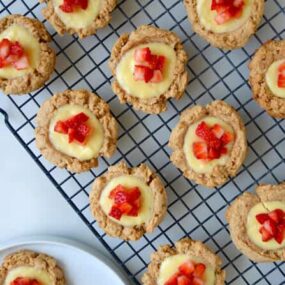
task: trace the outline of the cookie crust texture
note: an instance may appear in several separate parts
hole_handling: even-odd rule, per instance
[[[231,177],[235,176],[245,159],[246,158],[247,150],[246,129],[240,116],[234,108],[222,101],[217,100],[205,106],[197,106],[187,109],[183,112],[177,125],[173,130],[170,137],[169,146],[173,151],[170,159],[176,167],[180,169],[185,177],[196,182],[198,184],[211,188],[221,185],[227,181]],[[218,165],[209,173],[198,173],[189,167],[183,148],[185,139],[189,126],[209,115],[215,117],[220,118],[231,126],[235,133],[235,141],[228,162],[224,165]]]
[[[10,79],[0,78],[0,88],[5,94],[9,94],[22,95],[36,90],[42,87],[44,84],[50,77],[54,70],[55,66],[56,59],[56,55],[53,49],[49,47],[48,43],[51,41],[51,37],[45,27],[39,20],[33,19],[20,15],[10,15],[0,20],[0,33],[1,33],[12,25],[17,24],[22,26],[26,28],[38,41],[40,45],[40,61],[37,67],[33,71],[26,74],[22,76]]]
[[[114,92],[118,97],[121,103],[130,103],[136,109],[152,114],[157,114],[167,110],[167,100],[170,98],[180,99],[184,93],[185,90],[188,83],[188,75],[186,70],[187,56],[180,39],[176,34],[170,31],[157,28],[153,26],[144,25],[129,34],[123,34],[118,40],[113,47],[109,64],[110,67],[115,80],[112,85],[112,88]],[[167,44],[175,49],[177,60],[171,85],[167,91],[159,96],[148,99],[142,99],[127,93],[116,79],[116,68],[123,56],[131,49],[139,45],[156,42]]]
[[[199,35],[215,47],[227,50],[236,49],[245,46],[249,39],[256,31],[262,19],[264,12],[264,0],[253,0],[252,9],[251,14],[247,22],[242,26],[236,30],[230,32],[220,33],[215,33],[206,29],[200,22],[197,10],[197,0],[184,0],[184,4],[186,8],[190,22],[192,23],[193,30]]]
[[[258,186],[256,190],[256,194],[250,193],[245,193],[238,197],[228,208],[226,212],[226,219],[229,224],[229,227],[232,239],[237,248],[246,256],[253,261],[258,262],[262,262],[285,261],[285,248],[276,250],[266,250],[259,247],[252,242],[249,238],[247,234],[246,223],[247,225],[247,218],[250,210],[257,204],[262,202],[275,201],[285,201],[285,182],[279,185],[262,185]]]
[[[15,252],[5,257],[2,264],[0,268],[0,285],[3,285],[6,277],[9,271],[17,267],[22,266],[30,266],[45,272],[49,275],[52,281],[51,285],[65,285],[66,283],[63,271],[54,258],[45,254],[41,253],[34,252],[29,250],[20,250],[22,251]]]
[[[259,48],[253,57],[249,65],[250,73],[249,82],[251,86],[254,100],[271,116],[277,118],[285,118],[285,99],[274,95],[268,86],[266,82],[266,74],[270,65],[274,62],[285,58],[285,40],[281,40],[279,41],[269,41]]]
[[[222,263],[221,259],[216,255],[204,244],[200,241],[194,241],[189,238],[185,238],[175,243],[175,247],[172,247],[169,245],[160,246],[156,252],[151,255],[151,261],[148,267],[148,271],[143,275],[142,279],[143,285],[157,285],[157,280],[159,276],[160,267],[162,263],[165,259],[174,255],[180,254],[184,254],[199,257],[203,259],[211,266],[215,269],[216,277],[216,281],[214,285],[223,285],[225,280],[225,271],[220,268]]]
[[[55,149],[49,138],[49,128],[50,122],[56,112],[59,108],[69,104],[79,105],[88,109],[95,115],[102,125],[104,132],[104,139],[103,144],[98,156],[111,157],[114,153],[116,149],[117,137],[118,130],[117,129],[117,123],[115,119],[111,114],[108,104],[92,92],[85,90],[68,90],[56,94],[44,103],[41,107],[37,115],[36,122],[37,120],[37,125],[35,133],[36,139],[36,145],[44,157],[52,163],[61,168],[65,168],[70,171],[78,173],[89,170],[91,168],[98,166],[98,157],[95,157],[89,160],[82,161],[74,157],[69,156]]]
[[[42,13],[45,18],[49,21],[54,28],[60,35],[64,35],[65,33],[72,34],[77,34],[80,38],[84,38],[92,35],[96,33],[98,29],[105,27],[111,20],[111,13],[115,8],[117,4],[117,0],[102,0],[103,2],[100,12],[94,20],[92,24],[84,28],[77,29],[71,28],[65,25],[55,11],[53,4],[53,0],[39,0],[40,3],[45,3],[48,5],[42,9]]]
[[[162,221],[166,213],[167,207],[167,197],[166,192],[162,183],[158,176],[147,166],[144,164],[134,168],[128,168],[125,162],[122,162],[110,167],[106,173],[96,179],[95,180],[92,186],[92,190],[90,194],[90,207],[93,215],[101,228],[110,236],[119,238],[125,240],[138,240],[146,233],[152,232]],[[153,211],[153,216],[148,223],[131,227],[127,227],[115,222],[108,217],[102,209],[100,205],[100,198],[104,189],[110,180],[123,175],[133,175],[143,180],[153,191],[154,206]]]

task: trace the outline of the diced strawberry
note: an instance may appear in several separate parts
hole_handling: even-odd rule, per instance
[[[84,124],[80,124],[77,128],[76,126],[75,132],[74,139],[80,143],[83,144],[86,140],[86,139],[89,134],[91,130],[91,129],[88,125]]]
[[[204,285],[204,283],[202,279],[195,277],[195,279],[194,277],[191,285]]]
[[[109,213],[110,216],[118,220],[120,220],[123,214],[120,209],[115,206],[112,206],[111,211]]]
[[[147,83],[152,79],[154,72],[153,70],[145,66],[137,65],[135,66],[134,75],[134,79],[137,81],[145,81]]]
[[[200,263],[196,265],[195,264],[194,276],[200,278],[202,278],[205,272],[206,268],[206,266],[204,264]]]
[[[79,126],[81,124],[87,122],[89,118],[85,113],[81,112],[82,113],[78,113],[78,114],[73,116],[66,120],[66,124],[67,124],[69,128],[75,128]]]
[[[269,215],[265,213],[261,213],[261,214],[256,215],[256,220],[261,224],[262,224],[267,220],[269,219]]]
[[[282,221],[284,216],[285,216],[285,214],[283,210],[279,209],[275,209],[275,210],[269,213],[268,215],[270,219],[276,223],[278,223]]]
[[[71,143],[75,140],[75,130],[76,129],[70,128],[68,130],[68,142]]]
[[[143,48],[139,48],[135,50],[134,55],[135,62],[139,65],[141,64],[145,64],[151,60],[151,50],[147,47]]]
[[[128,212],[128,215],[134,217],[138,216],[140,208],[140,206],[134,205],[132,205],[132,209]]]
[[[123,214],[129,214],[129,213],[132,209],[133,208],[131,204],[126,202],[127,203],[125,203],[118,205],[118,207]]]
[[[263,242],[269,241],[272,237],[272,235],[263,227],[261,227],[259,231],[261,233],[262,237],[262,241],[265,241]]]
[[[285,237],[285,224],[282,224],[277,227],[277,231],[275,236],[274,239],[275,239],[277,243],[282,244],[283,241]]]
[[[196,131],[196,135],[201,138],[207,142],[209,142],[213,137],[213,135],[210,128],[208,126],[203,120],[197,127],[195,133]]]
[[[11,44],[9,40],[5,38],[2,41],[1,39],[0,46],[0,58],[3,59],[7,58],[10,53],[10,46]]]
[[[177,284],[180,285],[191,285],[191,279],[187,278],[189,277],[183,276],[179,276],[177,279]]]
[[[138,199],[139,197],[140,199],[141,193],[141,192],[138,187],[133,187],[135,188],[130,189],[128,193],[128,194],[130,201],[134,201]]]
[[[213,129],[211,129],[214,134],[216,137],[216,138],[220,139],[223,135],[225,132],[223,128],[218,124],[216,124],[211,128]]]
[[[121,192],[119,191],[123,192],[125,191],[125,187],[122,185],[121,184],[117,185],[111,192],[110,191],[109,198],[114,199],[115,199],[116,193]]]
[[[128,202],[128,195],[126,191],[118,191],[115,196],[114,200],[115,204],[119,205]]]
[[[158,83],[162,81],[163,79],[163,75],[161,71],[162,70],[154,70],[153,75],[150,81],[152,83]]]
[[[29,67],[29,61],[27,56],[26,55],[22,55],[22,57],[21,57],[16,61],[13,63],[13,65],[17,70],[21,70],[25,69]]]
[[[219,25],[221,25],[229,21],[230,19],[231,21],[232,16],[229,11],[225,11],[223,12],[218,14],[215,18],[216,23]]]
[[[278,79],[278,87],[281,88],[285,88],[285,76],[283,74],[279,74]]]
[[[219,159],[221,157],[221,153],[217,148],[209,147],[208,156],[208,158],[212,160],[213,159]]]
[[[63,4],[58,7],[64,12],[67,13],[72,13],[74,11],[73,6],[65,3],[63,3]]]
[[[41,285],[41,283],[35,279],[31,279],[26,277],[19,277],[17,278],[10,283],[10,285]]]
[[[192,261],[188,261],[184,263],[179,266],[179,271],[180,273],[189,277],[190,277],[193,272],[194,272],[195,266],[193,262]]]
[[[162,56],[159,56],[157,57],[156,70],[158,70],[162,71],[165,65],[166,61],[166,57]]]
[[[68,133],[68,128],[66,124],[64,123],[66,122],[60,121],[59,121],[55,124],[54,131],[59,133],[66,134]]]
[[[263,223],[264,230],[265,229],[269,234],[270,232],[271,236],[275,236],[277,228],[276,227],[275,221],[274,223],[273,221],[269,219],[267,220]]]
[[[88,0],[64,0],[63,5],[62,3],[59,7],[62,11],[66,13],[70,13],[74,12],[77,8],[80,8],[86,10],[88,6]]]
[[[229,132],[225,132],[221,138],[222,143],[225,145],[233,141],[234,139],[234,134],[233,134]]]
[[[178,280],[177,280],[179,276],[179,274],[174,274],[174,275],[170,277],[168,281],[166,281],[164,285],[178,285]]]
[[[16,42],[11,44],[10,49],[10,54],[13,55],[20,57],[23,56],[24,52],[24,49],[23,48],[17,40]]]
[[[220,153],[223,154],[227,154],[228,151],[226,147],[222,147],[220,150]]]
[[[197,159],[201,159],[205,160],[209,158],[208,153],[208,147],[206,143],[204,142],[197,142],[193,143],[193,150],[194,154]]]

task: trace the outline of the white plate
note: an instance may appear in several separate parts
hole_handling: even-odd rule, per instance
[[[119,285],[125,285],[130,284],[124,276],[119,272],[114,263],[94,250],[76,242],[67,240],[60,238],[49,237],[47,238],[37,238],[26,238],[2,245],[0,245],[0,260],[1,262],[6,255],[12,252],[23,249],[27,249],[48,254],[56,258],[60,265],[63,269],[67,280],[67,284],[72,285]]]

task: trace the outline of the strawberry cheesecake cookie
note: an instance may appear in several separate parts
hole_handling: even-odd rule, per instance
[[[233,49],[243,47],[248,41],[251,35],[255,33],[262,18],[264,10],[264,0],[184,0],[185,5],[194,31],[206,40],[213,46],[224,49]]]
[[[117,135],[117,124],[110,111],[108,104],[101,99],[97,95],[85,90],[80,90],[74,91],[69,90],[55,95],[41,106],[36,119],[37,123],[36,132],[36,145],[44,157],[49,161],[61,168],[65,168],[70,171],[80,173],[98,165],[98,157],[103,156],[108,158],[112,156],[116,149]]]
[[[38,89],[47,81],[54,70],[55,64],[55,52],[50,48],[48,44],[51,40],[50,36],[42,23],[37,20],[28,18],[20,15],[10,15],[0,20],[0,89],[7,94],[25,94]]]
[[[99,225],[108,235],[126,240],[138,240],[146,233],[152,232],[161,222],[166,214],[167,206],[167,196],[163,185],[158,176],[154,173],[144,164],[134,168],[128,168],[124,161],[114,166],[110,167],[106,173],[94,181],[90,195],[90,205],[92,213]]]
[[[227,181],[229,177],[234,177],[242,164],[246,156],[247,150],[246,132],[244,125],[240,116],[233,108],[223,101],[215,101],[206,106],[197,106],[188,109],[183,112],[177,125],[171,134],[169,144],[173,151],[170,159],[183,173],[188,179],[192,179],[197,183],[207,187],[215,187],[220,185]]]
[[[249,81],[253,92],[253,97],[259,105],[267,111],[272,117],[281,118],[285,118],[285,39],[280,41],[270,41],[264,44],[256,53],[253,57],[249,65],[250,73]]]
[[[0,285],[62,285],[66,284],[64,276],[62,269],[58,266],[57,261],[52,257],[45,254],[35,252],[27,250],[23,250],[11,254],[5,257],[1,266],[0,267]]]
[[[42,10],[44,16],[61,36],[65,33],[76,34],[81,38],[83,38],[95,34],[97,30],[104,27],[110,22],[111,18],[111,13],[116,6],[116,0],[39,0],[40,2],[44,2],[48,5]]]
[[[256,194],[249,193],[245,193],[238,197],[226,211],[226,218],[229,224],[229,227],[232,239],[237,248],[250,259],[256,262],[285,261],[285,183],[278,185],[262,185],[256,188]]]
[[[114,93],[118,96],[121,103],[129,103],[133,105],[135,109],[143,111],[147,113],[159,113],[166,110],[167,98],[174,98],[179,99],[183,94],[188,81],[188,77],[186,69],[187,55],[179,38],[172,32],[151,26],[141,26],[136,30],[129,34],[125,34],[121,36],[113,48],[109,64],[115,79],[112,86]]]
[[[151,257],[151,262],[148,267],[148,271],[143,276],[142,281],[144,285],[224,285],[225,273],[220,267],[222,262],[219,257],[214,254],[208,247],[201,242],[192,240],[190,238],[186,238],[176,242],[175,247],[171,247],[170,245],[160,246],[157,252],[153,253]]]

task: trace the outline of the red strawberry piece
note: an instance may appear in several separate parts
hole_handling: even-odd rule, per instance
[[[82,112],[78,114],[73,116],[67,120],[66,119],[66,124],[67,124],[69,128],[75,128],[79,126],[81,124],[87,122],[89,118],[85,113]]]
[[[128,214],[132,209],[133,208],[132,205],[126,202],[126,203],[121,204],[117,206],[123,214]]]
[[[213,129],[211,129],[216,138],[220,139],[223,135],[225,132],[223,128],[218,124],[216,124],[211,128]]]
[[[195,279],[194,277],[191,285],[204,285],[204,283],[202,279],[195,277]]]
[[[153,75],[150,81],[152,83],[158,83],[162,81],[163,79],[163,75],[161,71],[162,70],[154,70]]]
[[[191,279],[187,278],[189,277],[183,276],[179,276],[177,279],[177,284],[180,285],[192,285],[191,283]]]
[[[139,48],[135,50],[134,57],[135,61],[138,65],[143,64],[145,64],[151,60],[151,50],[147,47],[143,48]]]
[[[179,276],[179,274],[174,274],[174,275],[170,277],[168,281],[166,281],[164,285],[178,285],[178,280],[177,280]]]
[[[267,220],[269,219],[269,215],[265,213],[261,213],[261,214],[256,215],[256,220],[261,224],[262,224]]]
[[[229,132],[225,132],[221,138],[222,143],[225,145],[226,145],[234,140],[234,136],[233,134]]]
[[[222,147],[220,150],[220,153],[223,154],[227,154],[228,151],[226,147]]]
[[[64,12],[67,13],[72,13],[74,10],[73,6],[68,4],[64,2],[63,4],[58,7]]]
[[[86,10],[88,6],[88,0],[64,0],[63,4],[59,6],[62,11],[66,13],[70,13],[74,12],[77,8],[80,8]]]
[[[86,141],[86,137],[87,137],[91,130],[89,126],[85,124],[82,124],[78,126],[75,130],[75,134],[74,139],[80,143],[82,144]]]
[[[115,204],[119,205],[128,202],[128,195],[126,191],[120,191],[116,192],[114,200]]]
[[[109,197],[109,198],[114,199],[115,199],[116,193],[121,191],[123,192],[125,191],[125,187],[120,184],[118,185],[110,192]]]
[[[221,25],[229,21],[230,19],[231,21],[232,16],[228,10],[226,10],[218,14],[215,18],[216,23],[220,25]]]
[[[194,154],[197,159],[201,159],[205,160],[209,158],[208,153],[208,147],[206,143],[204,142],[197,142],[193,143],[193,150]]]
[[[269,233],[270,233],[271,236],[275,236],[277,228],[276,227],[276,223],[269,219],[267,220],[263,223],[263,225],[264,229]]]
[[[32,279],[24,277],[19,277],[17,278],[10,283],[10,285],[41,285],[41,283],[35,279]]]
[[[283,63],[279,66],[278,71],[279,71],[278,78],[278,87],[281,88],[285,88],[285,63]]]
[[[203,120],[197,127],[196,130],[196,135],[201,138],[207,142],[209,142],[213,137],[213,135],[210,128],[208,126]]]
[[[75,129],[71,128],[69,128],[68,131],[68,139],[69,143],[72,143],[75,139],[75,131],[76,133]]]
[[[68,133],[68,128],[66,124],[64,124],[66,123],[62,121],[58,121],[55,126],[54,129],[54,131],[59,133],[66,134]]]
[[[202,278],[205,272],[206,268],[207,267],[203,264],[201,263],[197,263],[199,264],[195,265],[194,276],[200,278]]]
[[[29,67],[29,61],[27,56],[26,55],[22,55],[22,57],[21,57],[16,61],[13,63],[13,65],[17,70],[21,70],[25,69]]]
[[[219,159],[221,157],[221,153],[218,148],[209,147],[208,155],[209,159]]]
[[[11,42],[7,39],[5,37],[2,41],[1,39],[0,46],[0,58],[3,59],[7,58],[10,53]]]
[[[141,193],[138,187],[133,187],[135,188],[130,189],[128,193],[129,199],[130,201],[134,201],[138,199],[139,197],[140,199]]]
[[[135,217],[138,216],[139,212],[139,208],[140,210],[139,206],[135,205],[132,205],[132,209],[129,211],[128,215],[131,216]]]
[[[162,71],[165,65],[166,61],[166,57],[162,56],[159,56],[157,57],[156,68],[154,69]]]
[[[152,79],[154,72],[153,70],[148,67],[140,65],[136,65],[135,67],[134,74],[134,79],[137,81],[142,81],[142,80],[146,82],[147,83]]]
[[[262,236],[262,241],[263,241],[265,242],[270,240],[273,236],[263,227],[262,226],[259,230],[259,231]]]
[[[23,48],[20,44],[20,43],[16,41],[16,42],[11,44],[10,49],[10,54],[13,55],[20,57],[23,56],[24,52],[24,50]]]
[[[275,210],[269,213],[268,215],[270,219],[276,223],[280,223],[283,219],[283,218],[285,215],[284,211],[280,209],[275,209]]]
[[[119,208],[115,206],[112,206],[111,211],[109,213],[110,216],[118,220],[120,220],[123,214]]]
[[[277,226],[277,230],[276,234],[274,238],[275,239],[277,243],[282,244],[283,241],[285,237],[285,223]]]
[[[195,266],[193,262],[192,261],[188,261],[184,263],[179,266],[179,271],[180,273],[189,277],[191,277],[191,275],[194,271],[195,270]]]

